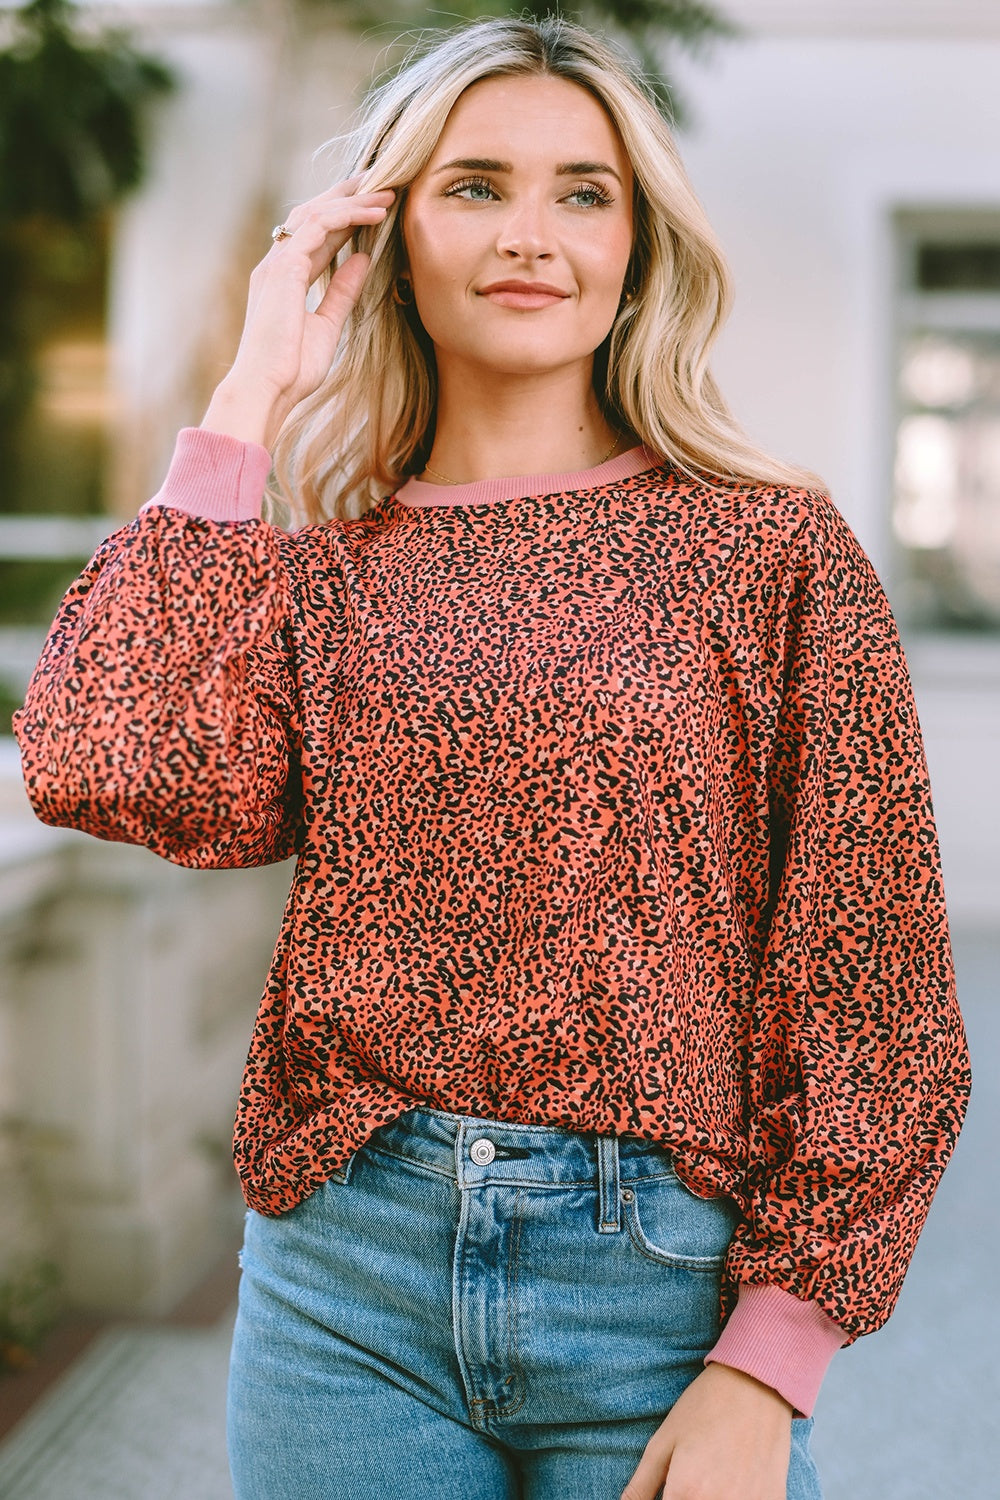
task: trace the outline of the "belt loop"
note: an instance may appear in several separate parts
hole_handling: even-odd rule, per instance
[[[598,1229],[600,1233],[618,1233],[621,1227],[620,1212],[620,1179],[618,1141],[616,1136],[597,1136],[598,1190],[600,1209]]]

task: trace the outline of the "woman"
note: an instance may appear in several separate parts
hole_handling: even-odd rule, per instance
[[[740,435],[705,367],[729,295],[722,261],[657,110],[616,52],[572,25],[554,20],[477,22],[441,41],[372,97],[357,133],[354,176],[293,211],[253,276],[242,344],[199,429],[184,431],[160,495],[103,546],[65,600],[16,725],[38,815],[205,869],[299,858],[238,1105],[236,1154],[249,1208],[230,1390],[230,1450],[238,1500],[328,1500],[403,1492],[429,1500],[576,1499],[812,1500],[820,1492],[807,1441],[817,1386],[835,1349],[885,1322],[960,1123],[969,1086],[923,753],[898,635],[873,570],[828,496]],[[285,499],[313,522],[288,535],[258,518],[273,451]],[[305,293],[340,258],[317,307]]]

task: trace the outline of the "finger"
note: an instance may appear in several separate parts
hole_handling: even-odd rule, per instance
[[[370,256],[356,251],[333,274],[329,285],[316,310],[316,315],[327,320],[339,330],[359,295],[370,266]]]
[[[647,1446],[636,1470],[622,1494],[621,1500],[660,1500],[670,1465],[671,1449],[665,1445],[658,1444],[654,1438]]]
[[[307,200],[290,205],[283,221],[286,227],[294,230],[313,210],[324,208],[331,200],[348,196],[355,196],[362,177],[360,173],[339,181]]]
[[[385,204],[366,205],[354,200],[340,200],[338,204],[326,214],[316,213],[303,223],[286,238],[274,244],[265,259],[273,264],[281,262],[290,267],[294,264],[297,255],[306,256],[309,268],[308,278],[310,285],[326,269],[357,228],[367,226],[375,227],[385,219],[388,210]]]
[[[330,195],[356,195],[360,196],[365,192],[374,190],[363,186],[378,177],[375,167],[370,167],[334,184],[322,194],[317,196],[322,197]],[[380,188],[373,191],[388,191],[395,194],[395,189],[389,188]]]
[[[325,220],[348,214],[360,209],[376,206],[388,209],[396,196],[393,189],[381,189],[373,192],[361,193],[343,190],[358,179],[349,179],[344,183],[338,184],[326,192],[297,206],[289,212],[283,223],[286,230],[293,235],[305,224],[315,219]],[[288,243],[283,239],[280,243]]]

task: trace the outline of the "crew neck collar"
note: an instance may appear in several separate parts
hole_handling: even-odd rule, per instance
[[[488,479],[459,485],[432,484],[411,477],[388,499],[407,509],[434,509],[487,504],[531,496],[589,489],[635,476],[659,465],[660,461],[650,450],[640,445],[587,470]]]

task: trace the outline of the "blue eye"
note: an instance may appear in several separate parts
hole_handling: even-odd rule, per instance
[[[479,177],[470,177],[451,185],[445,192],[445,196],[461,197],[470,202],[484,203],[497,199],[497,194],[492,184],[486,179]],[[579,206],[589,209],[609,206],[614,201],[611,194],[598,183],[579,184],[565,196],[566,201],[576,200]]]
[[[474,193],[478,196],[470,196],[468,201],[479,202],[484,202],[494,195],[492,185],[483,178],[470,178],[452,185],[447,191],[446,196],[456,196]]]
[[[592,202],[581,205],[587,207],[602,207],[610,205],[612,201],[611,195],[603,188],[595,184],[577,186],[568,196],[577,199],[588,198]]]

